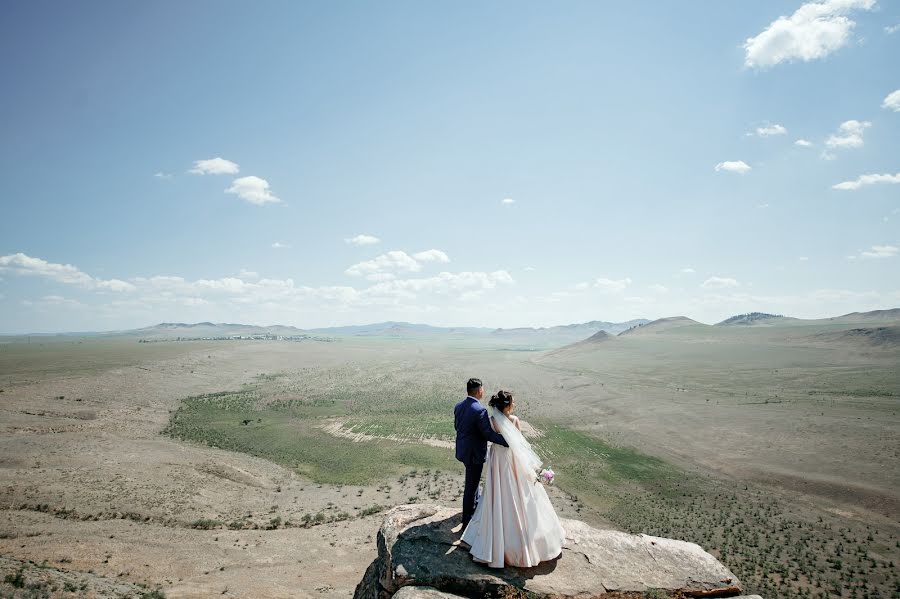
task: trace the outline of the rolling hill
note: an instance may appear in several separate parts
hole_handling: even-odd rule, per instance
[[[666,331],[682,327],[695,325],[700,326],[709,326],[684,316],[662,318],[645,324],[635,326],[621,333],[621,335],[642,335],[657,334]]]

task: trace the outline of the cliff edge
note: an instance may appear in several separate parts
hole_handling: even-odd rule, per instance
[[[742,585],[730,570],[696,544],[658,537],[595,529],[580,521],[562,519],[567,539],[560,557],[530,569],[513,568],[493,569],[473,562],[466,548],[458,543],[460,510],[425,504],[398,506],[387,512],[377,537],[378,554],[356,589],[354,599],[451,599],[492,597],[542,599],[588,599],[688,597],[759,597],[741,595]]]

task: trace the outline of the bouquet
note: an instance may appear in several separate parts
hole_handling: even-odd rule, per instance
[[[555,474],[552,469],[542,469],[537,474],[536,482],[546,485],[552,485],[554,480]]]

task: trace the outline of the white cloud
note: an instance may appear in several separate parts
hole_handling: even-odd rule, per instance
[[[195,161],[194,168],[189,170],[190,173],[203,175],[208,174],[218,175],[221,174],[235,174],[239,172],[239,165],[231,161],[218,157],[214,157],[216,158]]]
[[[22,306],[33,307],[43,311],[46,310],[51,310],[55,313],[59,313],[60,308],[82,308],[86,305],[76,300],[57,295],[45,295],[38,299],[34,300],[25,299],[21,301]]]
[[[433,277],[413,279],[399,279],[375,285],[364,291],[364,295],[372,297],[395,296],[412,299],[419,293],[423,293],[443,295],[450,294],[460,294],[467,291],[493,289],[501,285],[509,285],[515,283],[512,277],[505,269],[492,272],[465,272],[455,273],[443,272]]]
[[[896,184],[900,183],[900,173],[892,175],[890,174],[867,174],[859,176],[856,180],[850,181],[846,181],[833,185],[832,188],[836,190],[855,190],[865,186],[884,183],[889,184]]]
[[[900,89],[891,92],[888,96],[886,96],[881,106],[884,108],[889,109],[895,112],[900,112]]]
[[[770,204],[768,203],[761,203],[763,204],[758,204],[756,207],[759,209],[765,209],[770,207]]]
[[[889,35],[891,35],[895,33],[900,30],[900,24],[895,24],[897,25],[888,26],[884,27],[884,31]]]
[[[701,285],[702,288],[707,289],[717,289],[735,287],[740,285],[738,281],[733,278],[713,276],[705,280]]]
[[[220,278],[189,280],[179,276],[134,277],[129,280],[135,291],[124,299],[90,304],[92,317],[108,323],[120,321],[125,328],[152,318],[182,320],[200,316],[204,319],[243,322],[266,321],[293,324],[304,318],[324,319],[326,324],[342,324],[349,318],[395,318],[427,313],[459,314],[473,309],[472,302],[496,289],[512,285],[516,282],[506,270],[490,272],[444,272],[423,278],[399,279],[392,273],[378,273],[378,281],[359,288],[348,286],[328,286],[314,287],[298,285],[291,279],[262,279],[251,281],[232,276]],[[39,259],[23,260],[21,256],[13,255],[2,259],[3,274],[26,267],[29,274],[46,274],[88,287],[99,295],[98,281],[73,266],[55,265]],[[71,303],[61,295],[27,301],[29,305],[53,311]],[[492,293],[489,301],[499,302],[497,306],[515,303],[515,299],[505,293]]]
[[[574,285],[573,288],[578,291],[583,291],[591,287],[591,283],[587,282],[581,282]]]
[[[668,293],[669,289],[663,285],[659,284],[652,284],[648,287],[653,293],[663,294]]]
[[[291,245],[289,244],[278,241],[277,241],[273,243],[272,242],[271,247],[275,249],[286,249],[291,248]]]
[[[809,2],[801,6],[790,16],[781,16],[755,37],[748,38],[744,45],[746,67],[765,69],[782,63],[797,60],[806,62],[823,58],[849,43],[852,31],[856,23],[846,15],[857,10],[871,10],[876,4],[876,0],[825,0],[818,2]]]
[[[680,272],[686,274],[693,274],[696,272],[694,268],[688,267],[684,267],[686,268],[682,268]]]
[[[749,136],[755,135],[759,137],[767,137],[786,134],[787,132],[786,128],[780,124],[775,124],[756,128],[755,133],[748,133]]]
[[[861,252],[860,256],[863,258],[887,258],[895,256],[900,252],[900,248],[890,245],[874,245],[868,250]]]
[[[505,198],[500,202],[504,205],[509,206],[514,204],[515,200],[511,198]]]
[[[169,180],[173,178],[173,175],[169,173],[165,173],[160,171],[161,172],[155,172],[153,176],[160,179]]]
[[[413,255],[414,259],[420,262],[429,262],[448,263],[451,261],[445,252],[434,249],[430,249],[430,250],[419,252]]]
[[[624,291],[632,282],[631,278],[626,278],[618,280],[613,280],[605,278],[599,278],[594,281],[593,287],[601,290],[604,292],[619,292]]]
[[[527,272],[532,272],[536,271],[536,268],[530,266],[526,266],[523,270]]]
[[[849,120],[844,122],[839,126],[838,131],[830,136],[825,143],[828,148],[857,148],[864,146],[863,134],[865,130],[871,126],[871,122],[853,120]]]
[[[744,161],[740,160],[738,161],[726,161],[718,163],[715,167],[716,172],[722,171],[735,172],[740,174],[744,174],[752,170],[752,167],[747,164]]]
[[[794,143],[794,145],[801,147],[809,147],[813,146],[813,143],[805,139],[797,139]]]
[[[77,285],[88,289],[104,291],[126,292],[134,290],[134,286],[128,282],[117,279],[111,279],[105,280],[92,277],[73,265],[53,263],[21,253],[0,256],[0,272],[10,272],[21,275],[44,277],[61,283]]]
[[[361,276],[372,281],[385,281],[395,279],[394,273],[405,273],[420,272],[423,263],[449,263],[450,259],[445,252],[435,249],[417,252],[411,256],[404,251],[396,250],[380,255],[373,259],[357,263],[346,269],[345,273],[352,276]]]
[[[241,198],[255,205],[262,205],[272,203],[281,203],[281,200],[272,194],[269,189],[269,183],[264,179],[254,176],[246,176],[234,180],[229,188],[225,190],[227,193],[236,194]]]
[[[182,300],[182,304],[186,306],[193,307],[210,305],[210,302],[202,298],[194,297],[187,297]]]
[[[257,272],[248,270],[242,268],[239,272],[239,277],[242,279],[255,279],[259,278],[259,274]]]
[[[421,270],[422,266],[417,260],[403,251],[398,250],[394,250],[378,256],[374,259],[357,263],[346,269],[345,273],[352,276],[363,276],[368,277],[386,272],[417,272]]]
[[[345,239],[346,243],[357,246],[364,246],[378,244],[381,240],[377,237],[371,235],[365,234],[359,234],[354,237]]]

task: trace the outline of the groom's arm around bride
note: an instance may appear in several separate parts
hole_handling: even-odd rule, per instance
[[[456,458],[464,464],[466,469],[463,499],[462,530],[467,526],[475,510],[475,495],[480,479],[487,452],[487,440],[508,447],[502,436],[492,429],[487,410],[478,402],[483,396],[482,382],[474,377],[467,382],[467,397],[455,406],[454,415],[456,434]]]

